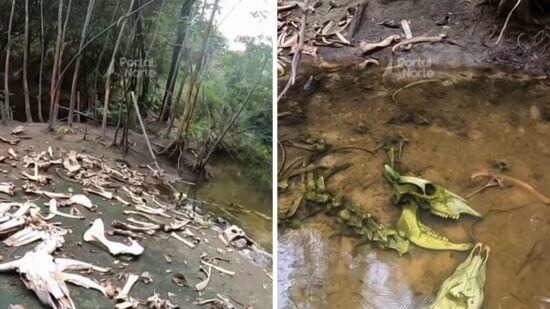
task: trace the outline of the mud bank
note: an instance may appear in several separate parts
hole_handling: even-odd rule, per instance
[[[126,279],[118,279],[117,275],[124,273],[142,274],[147,271],[153,279],[152,283],[146,284],[140,280],[131,291],[132,297],[143,300],[153,295],[155,291],[163,298],[167,298],[182,308],[205,308],[193,303],[199,298],[205,299],[214,298],[218,294],[225,296],[238,308],[249,306],[261,308],[271,306],[271,260],[269,255],[258,254],[251,250],[230,249],[219,239],[220,229],[200,228],[193,232],[202,240],[194,248],[190,248],[167,233],[160,232],[150,236],[145,234],[140,243],[145,249],[140,257],[118,256],[111,256],[104,247],[82,241],[82,235],[89,227],[89,223],[98,218],[103,219],[108,230],[112,220],[126,220],[123,210],[130,209],[115,201],[104,199],[98,196],[90,195],[92,202],[99,207],[96,213],[82,209],[85,220],[55,218],[64,227],[69,227],[73,233],[65,236],[65,242],[58,256],[69,257],[113,269],[113,273],[105,275],[96,274],[86,275],[96,280],[110,280],[114,286],[123,286]],[[86,140],[82,141],[84,125],[76,125],[76,134],[68,134],[42,133],[46,126],[38,124],[29,125],[21,124],[25,127],[24,136],[30,139],[22,139],[18,145],[12,146],[0,142],[0,153],[5,154],[11,146],[18,154],[25,155],[31,150],[37,152],[46,151],[49,145],[55,153],[72,150],[103,158],[108,161],[123,160],[135,169],[147,174],[149,169],[138,167],[143,164],[151,163],[145,150],[138,148],[127,156],[122,156],[118,150],[107,147],[94,140],[98,132],[90,129]],[[36,296],[24,286],[16,273],[1,273],[0,278],[0,307],[6,307],[10,304],[23,304],[28,308],[42,308]],[[115,302],[95,291],[70,285],[69,290],[78,308],[114,308]],[[199,270],[201,266],[200,256],[204,254],[226,258],[229,262],[223,267],[236,273],[232,276],[213,270],[211,279],[206,289],[200,292],[195,290],[195,285],[204,279]],[[57,177],[52,167],[49,172],[53,178],[53,183],[42,188],[46,190],[58,192],[68,192],[70,187],[75,193],[82,193],[82,186]],[[8,172],[0,176],[1,181],[12,181],[19,189],[23,183],[21,176],[21,162],[14,161],[15,166],[0,162],[0,168]],[[5,262],[16,259],[34,247],[36,243],[17,248],[10,248],[1,243],[0,250]],[[178,177],[176,171],[170,165],[161,163],[161,167],[165,170],[166,176],[174,186],[178,186]],[[11,139],[10,132],[18,124],[8,127],[2,127],[0,135]],[[121,242],[127,239],[122,236],[106,236],[110,239]],[[33,201],[42,208],[47,199],[41,198]],[[20,201],[26,196],[19,192],[13,199]],[[172,194],[161,190],[168,201]],[[182,284],[182,278],[187,282],[184,286],[176,285],[176,281]],[[199,203],[196,211],[204,212]],[[152,181],[149,185],[156,186]]]

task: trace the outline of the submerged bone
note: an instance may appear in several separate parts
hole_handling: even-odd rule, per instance
[[[471,309],[478,309],[482,307],[484,298],[484,292],[483,290],[486,279],[486,265],[489,257],[490,249],[488,246],[478,243],[472,250],[466,260],[459,265],[451,276],[444,281],[437,295],[436,300],[429,308],[430,309],[464,308]]]
[[[130,246],[120,243],[108,240],[105,236],[105,231],[103,221],[100,219],[96,219],[91,227],[85,232],[84,237],[84,241],[89,242],[96,241],[102,244],[107,247],[111,255],[126,254],[139,255],[143,253],[144,248],[135,241],[130,238],[131,244]]]

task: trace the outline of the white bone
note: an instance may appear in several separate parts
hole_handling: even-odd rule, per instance
[[[129,246],[125,244],[112,241],[108,240],[105,236],[105,231],[103,221],[99,218],[94,221],[92,226],[85,232],[84,237],[84,241],[89,242],[96,241],[104,245],[109,251],[111,255],[126,254],[139,255],[143,253],[144,248],[135,241],[130,239],[132,245]]]
[[[134,274],[129,274],[128,278],[126,283],[120,292],[116,295],[115,300],[128,300],[128,295],[130,291],[134,284],[138,281],[139,277],[138,275]]]
[[[70,197],[69,202],[72,204],[76,204],[87,208],[91,211],[95,211],[97,208],[97,206],[93,205],[91,201],[86,195],[82,194],[75,194]]]

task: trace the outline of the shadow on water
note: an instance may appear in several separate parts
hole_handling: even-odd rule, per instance
[[[214,177],[210,181],[200,186],[188,188],[190,196],[205,203],[200,203],[202,209],[211,212],[216,215],[221,216],[230,222],[239,226],[253,239],[260,244],[271,253],[272,247],[272,223],[271,219],[272,215],[272,188],[267,184],[260,183],[256,178],[249,176],[245,167],[227,159],[216,159],[211,165],[211,171]]]
[[[492,169],[497,162],[504,162],[510,169],[507,174],[528,183],[545,195],[550,197],[550,87],[544,82],[511,72],[461,70],[436,72],[437,82],[412,87],[399,93],[395,103],[391,98],[394,91],[412,81],[383,78],[381,72],[343,72],[323,73],[323,85],[312,95],[293,94],[280,112],[289,116],[280,120],[279,140],[304,140],[308,137],[323,138],[334,147],[354,146],[373,149],[385,141],[399,138],[407,140],[401,161],[402,169],[438,183],[463,196],[475,190],[480,184],[469,180],[473,173]],[[278,265],[279,308],[422,308],[433,300],[442,283],[466,257],[467,253],[446,251],[436,252],[413,246],[407,255],[400,257],[393,251],[384,251],[368,244],[360,246],[354,238],[340,235],[346,233],[334,219],[321,213],[300,223],[300,227],[295,229],[281,228],[279,232]],[[487,268],[484,308],[549,308],[550,291],[550,208],[525,191],[507,185],[504,189],[491,188],[470,198],[469,203],[485,217],[481,220],[465,217],[455,222],[423,214],[421,220],[455,242],[483,242],[492,248]],[[371,155],[356,151],[345,153],[329,153],[318,162],[330,166],[352,163],[351,167],[333,176],[326,184],[332,194],[341,193],[352,202],[361,204],[385,226],[394,227],[401,211],[390,203],[391,188],[382,180],[382,166],[387,160],[383,150]],[[541,254],[526,263],[526,258],[537,241]],[[301,154],[288,146],[287,162]],[[291,119],[301,112],[300,121]]]

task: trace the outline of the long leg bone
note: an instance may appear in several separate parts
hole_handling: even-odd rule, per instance
[[[61,271],[70,270],[84,270],[91,269],[102,273],[106,273],[111,271],[111,269],[109,268],[105,268],[93,265],[93,264],[88,263],[72,259],[62,258],[56,258],[55,261],[56,265],[58,265],[58,269]]]
[[[87,289],[93,289],[97,290],[103,294],[104,296],[108,296],[107,293],[106,289],[102,286],[94,281],[90,279],[79,275],[67,273],[63,273],[63,277],[64,281],[69,282]]]
[[[100,219],[96,219],[91,227],[85,232],[84,237],[84,241],[88,242],[97,241],[107,247],[111,255],[126,254],[139,255],[143,252],[144,248],[135,241],[130,238],[131,244],[130,246],[120,243],[108,240],[104,235],[105,231],[103,221]]]
[[[120,300],[127,301],[129,298],[128,294],[133,286],[138,280],[139,276],[135,274],[129,274],[128,278],[126,283],[120,292],[115,296],[115,300],[120,301]]]

